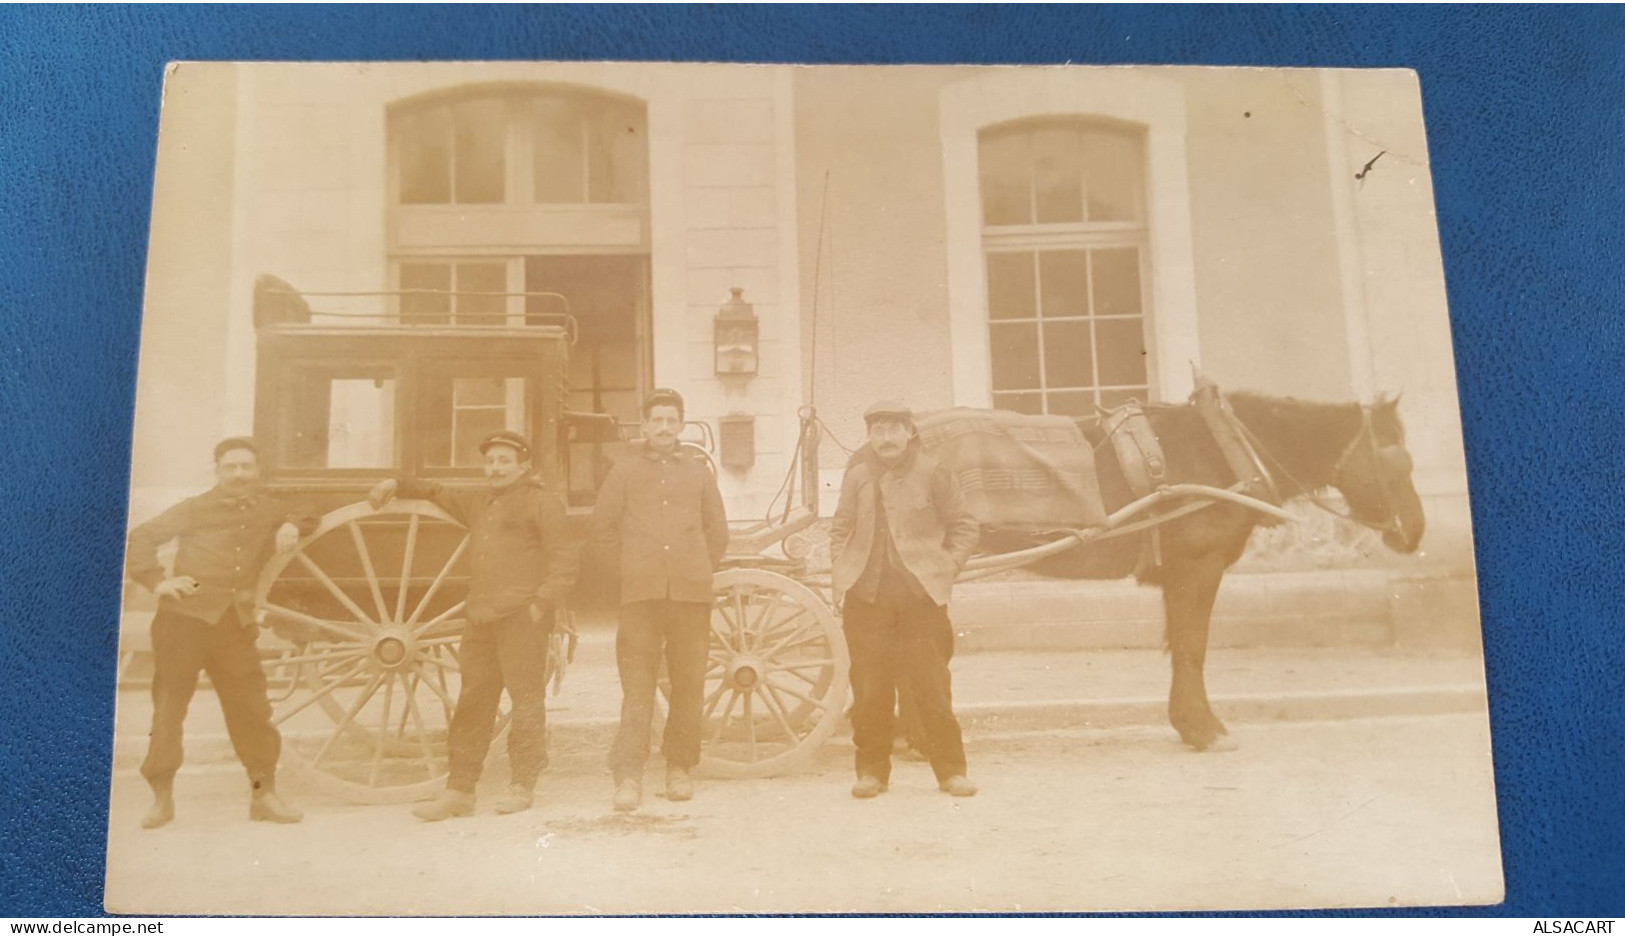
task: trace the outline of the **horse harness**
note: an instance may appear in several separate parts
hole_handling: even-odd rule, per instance
[[[1340,453],[1331,474],[1338,487],[1350,458],[1364,446],[1374,460],[1377,486],[1390,514],[1386,521],[1379,523],[1361,519],[1326,502],[1310,486],[1300,483],[1236,415],[1216,384],[1205,383],[1192,394],[1192,401],[1236,480],[1229,488],[1278,506],[1281,501],[1280,490],[1271,471],[1271,466],[1321,510],[1381,533],[1404,534],[1404,524],[1397,511],[1386,471],[1387,464],[1409,457],[1399,445],[1382,445],[1377,437],[1369,405],[1361,404],[1361,428]],[[1134,400],[1104,414],[1099,425],[1112,449],[1125,480],[1135,498],[1146,497],[1167,484],[1166,462],[1161,446],[1142,404]],[[1212,501],[1177,507],[1154,518],[1110,532],[1111,537],[1149,527],[1150,535],[1141,563],[1153,567],[1161,566],[1160,524],[1211,505]],[[1260,520],[1264,523],[1279,523],[1275,520]]]
[[[1120,469],[1134,498],[1144,498],[1167,485],[1166,461],[1159,441],[1141,404],[1132,401],[1107,413],[1100,424],[1106,439],[1110,441]],[[1279,504],[1278,491],[1260,456],[1248,439],[1245,430],[1216,386],[1210,384],[1193,393],[1193,401],[1237,481],[1229,489]],[[1148,526],[1150,533],[1140,559],[1141,571],[1162,565],[1161,524],[1212,505],[1210,501],[1182,505],[1166,511],[1160,511],[1150,519],[1113,531],[1110,535],[1122,535]]]

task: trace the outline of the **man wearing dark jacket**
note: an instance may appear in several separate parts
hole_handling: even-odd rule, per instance
[[[643,771],[648,756],[656,681],[663,654],[671,686],[670,708],[661,749],[667,765],[666,798],[682,802],[693,797],[689,772],[699,761],[703,694],[713,598],[712,577],[726,551],[729,538],[726,515],[716,480],[703,460],[684,451],[677,440],[684,424],[684,400],[673,390],[655,390],[644,403],[643,441],[613,467],[597,496],[592,525],[592,543],[600,564],[619,578],[621,606],[616,646],[623,701],[619,730],[608,760],[616,783],[614,808],[631,812],[641,804]]]
[[[282,739],[271,721],[271,710],[256,645],[257,629],[253,611],[256,580],[273,551],[288,552],[317,527],[317,518],[267,496],[260,486],[259,451],[251,439],[236,437],[223,440],[214,448],[216,487],[182,502],[129,532],[126,562],[128,577],[160,597],[152,623],[153,679],[153,720],[148,752],[141,769],[156,798],[141,824],[154,829],[174,819],[173,780],[183,760],[182,727],[202,669],[208,673],[220,703],[233,749],[249,774],[251,790],[250,820],[295,823],[303,816],[275,793],[275,774]],[[166,577],[157,550],[170,541],[178,542],[172,577]]]
[[[509,736],[510,789],[497,806],[498,813],[517,813],[532,807],[535,783],[546,764],[546,675],[552,622],[575,578],[578,558],[569,538],[564,502],[530,472],[531,453],[527,441],[516,432],[499,431],[480,443],[488,486],[483,489],[455,489],[416,479],[387,479],[375,487],[368,498],[376,509],[395,497],[429,499],[468,528],[470,575],[465,607],[466,625],[460,645],[461,686],[448,737],[449,773],[446,789],[434,800],[414,808],[414,814],[427,822],[469,816],[475,809],[475,791],[491,741],[502,691],[506,689],[514,706]]]
[[[870,438],[847,469],[831,530],[832,574],[835,593],[843,599],[844,628],[851,658],[856,779],[852,795],[869,799],[885,791],[889,782],[894,727],[893,714],[898,683],[906,685],[926,736],[926,751],[941,789],[955,796],[973,796],[977,789],[967,778],[961,729],[952,711],[948,666],[953,637],[946,611],[954,578],[972,555],[979,536],[979,523],[966,506],[954,474],[920,450],[911,412],[901,404],[882,401],[864,413]]]

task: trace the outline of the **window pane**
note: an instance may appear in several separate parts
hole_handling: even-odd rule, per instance
[[[586,141],[585,126],[578,106],[572,101],[559,98],[538,98],[533,105],[534,190],[536,202],[546,204],[582,203],[586,201]]]
[[[1083,221],[1082,168],[1078,131],[1071,127],[1051,127],[1035,130],[1032,134],[1033,169],[1038,223],[1055,223],[1078,222]]]
[[[1042,314],[1046,317],[1071,316],[1086,316],[1088,312],[1088,256],[1085,250],[1067,250],[1063,251],[1046,251],[1039,254],[1039,262],[1042,302]]]
[[[456,269],[456,323],[460,325],[501,325],[505,321],[506,299],[503,295],[478,295],[482,293],[503,293],[506,289],[506,264],[502,262],[458,263]]]
[[[453,399],[455,407],[503,407],[506,403],[506,377],[483,377],[481,378],[455,378],[453,382]]]
[[[1132,401],[1137,401],[1143,403],[1149,401],[1148,389],[1143,387],[1112,390],[1104,390],[1100,392],[1101,406],[1107,409],[1113,409]]]
[[[1008,253],[987,253],[988,300],[989,317],[993,319],[1030,318],[1035,316],[1034,254],[1026,252]]]
[[[1146,383],[1146,353],[1142,319],[1115,319],[1096,321],[1096,339],[1098,343],[1098,365],[1101,386],[1140,385]]]
[[[279,436],[283,444],[282,462],[291,468],[394,468],[394,380],[386,369],[373,374],[361,372],[304,371],[294,379],[292,405],[285,411]]]
[[[1037,341],[1037,325],[1033,323],[992,323],[990,327],[993,390],[1035,389],[1041,387]]]
[[[592,108],[591,133],[588,152],[588,196],[593,203],[646,203],[647,149],[646,123],[642,107],[622,102],[607,101]]]
[[[506,102],[498,97],[459,102],[453,109],[455,132],[455,201],[464,204],[484,204],[501,203],[505,198]]]
[[[1061,415],[1077,417],[1092,414],[1094,409],[1093,393],[1089,391],[1065,391],[1046,393],[1047,412],[1052,415]]]
[[[1130,247],[1096,250],[1092,252],[1094,296],[1094,312],[1095,316],[1116,315],[1141,315],[1141,291],[1138,248]]]
[[[1143,160],[1139,135],[1127,131],[1096,128],[1085,131],[1082,137],[1082,171],[1088,198],[1088,220],[1097,222],[1114,221],[1140,221],[1142,216],[1141,203]]]
[[[1088,321],[1044,322],[1044,340],[1045,384],[1046,388],[1088,387],[1093,385],[1092,370],[1092,348]]]
[[[530,435],[530,405],[527,382],[523,377],[478,375],[456,376],[443,374],[425,378],[419,398],[419,414],[415,427],[422,450],[423,463],[427,467],[477,468],[484,463],[477,446],[489,434],[506,429]]]
[[[983,134],[980,141],[980,176],[984,221],[986,225],[1032,224],[1031,187],[1031,159],[1028,134],[1024,131],[1003,131]]]
[[[399,269],[400,297],[399,306],[402,323],[409,325],[433,325],[449,323],[451,307],[451,265],[442,263],[402,263]]]
[[[1042,413],[1042,394],[1035,393],[997,393],[993,395],[993,404],[995,409],[1032,415],[1038,415]]]
[[[404,204],[443,204],[451,201],[451,122],[449,110],[443,106],[403,113],[398,119],[397,139],[399,150],[400,202]]]

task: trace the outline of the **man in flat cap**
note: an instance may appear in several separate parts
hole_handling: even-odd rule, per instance
[[[894,734],[893,712],[899,685],[905,685],[925,734],[925,749],[941,790],[956,796],[973,796],[977,789],[967,778],[961,728],[952,711],[947,660],[951,656],[953,635],[946,611],[954,578],[973,554],[979,535],[979,523],[966,505],[953,473],[920,450],[911,410],[900,403],[885,400],[867,409],[868,442],[848,464],[831,530],[832,576],[836,595],[843,597],[843,624],[851,659],[856,780],[852,795],[866,800],[888,789]]]
[[[144,828],[157,828],[174,820],[173,781],[183,759],[183,725],[202,670],[208,673],[224,715],[229,738],[251,781],[250,820],[298,823],[303,815],[276,795],[275,776],[282,739],[271,721],[272,713],[256,644],[258,630],[253,611],[256,580],[274,551],[286,553],[317,528],[317,517],[268,496],[261,488],[259,452],[251,438],[235,437],[222,440],[214,450],[215,487],[204,493],[187,499],[129,532],[126,563],[128,577],[152,591],[160,600],[152,622],[153,682],[153,720],[148,752],[140,770],[154,792],[154,803],[141,822]],[[172,540],[177,543],[172,575],[167,576],[157,551]]]
[[[661,748],[667,767],[666,798],[680,802],[692,798],[691,769],[699,762],[703,693],[713,599],[712,577],[726,551],[729,538],[726,515],[717,482],[703,459],[684,450],[677,441],[685,420],[683,398],[673,390],[655,390],[643,403],[642,441],[614,466],[598,494],[592,522],[592,544],[599,563],[619,577],[621,602],[616,647],[623,698],[620,727],[608,760],[616,785],[613,803],[617,811],[633,811],[641,804],[643,771],[648,757],[657,676],[663,655],[671,685],[670,707]]]
[[[501,814],[519,813],[533,806],[535,782],[546,765],[546,672],[554,617],[575,580],[578,558],[569,538],[564,501],[531,472],[531,451],[525,438],[514,431],[498,431],[480,443],[486,487],[456,489],[431,481],[407,478],[382,480],[368,496],[375,510],[394,497],[429,499],[469,529],[469,581],[465,609],[466,624],[460,644],[461,685],[448,736],[449,774],[446,788],[433,800],[413,808],[414,815],[428,822],[470,816],[475,810],[475,791],[491,741],[502,692],[506,689],[513,706],[508,742],[511,773],[509,790],[495,808]]]

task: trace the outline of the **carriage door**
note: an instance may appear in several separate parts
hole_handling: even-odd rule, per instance
[[[562,304],[541,292],[562,295],[577,326],[577,341],[570,351],[566,410],[610,416],[631,434],[640,421],[639,402],[649,387],[652,372],[648,302],[648,262],[643,255],[532,256],[525,259],[526,310],[533,314],[559,308]],[[570,439],[568,457],[571,504],[579,506],[590,504],[618,453],[621,443],[598,437]]]

